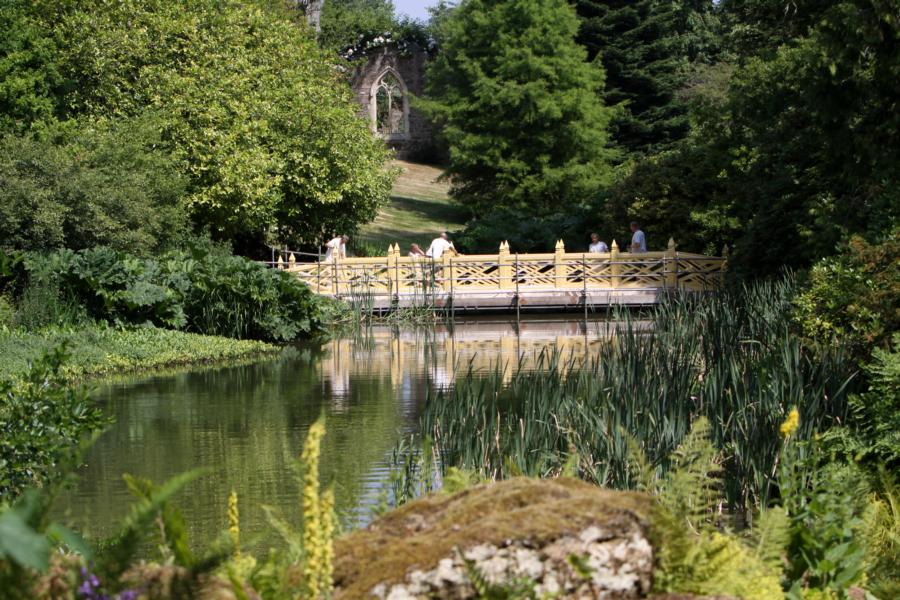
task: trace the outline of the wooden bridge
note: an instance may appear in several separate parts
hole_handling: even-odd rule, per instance
[[[544,309],[555,310],[623,305],[654,305],[669,291],[712,292],[721,285],[727,262],[727,247],[721,257],[679,252],[672,239],[663,252],[622,253],[614,240],[609,253],[566,253],[562,240],[557,242],[555,252],[543,254],[510,254],[508,243],[502,242],[497,255],[444,255],[439,259],[402,256],[398,245],[391,245],[386,257],[349,258],[309,263],[298,262],[291,253],[286,260],[279,255],[276,266],[296,275],[317,294],[344,299],[375,311],[387,311],[400,307],[426,307],[459,311]]]

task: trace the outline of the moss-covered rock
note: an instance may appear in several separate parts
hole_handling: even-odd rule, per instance
[[[520,478],[497,483],[480,485],[451,496],[435,495],[420,499],[382,517],[368,527],[336,541],[335,598],[407,598],[414,597],[467,598],[485,595],[492,588],[529,588],[539,595],[546,593],[563,596],[618,598],[639,598],[649,591],[653,567],[652,550],[646,536],[649,524],[650,500],[641,494],[605,490],[574,479],[537,480]]]

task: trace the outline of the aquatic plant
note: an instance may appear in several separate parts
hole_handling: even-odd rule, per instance
[[[632,437],[653,468],[665,472],[671,464],[671,455],[699,416],[709,419],[713,443],[724,454],[721,494],[732,509],[741,510],[762,504],[778,490],[771,479],[782,445],[779,426],[794,408],[799,419],[794,436],[804,439],[846,418],[848,385],[852,379],[852,368],[839,347],[810,348],[792,331],[791,302],[796,286],[791,279],[757,284],[701,299],[675,296],[643,315],[644,323],[628,312],[617,313],[607,343],[582,361],[546,352],[537,357],[536,369],[518,369],[505,381],[502,364],[486,372],[469,371],[458,377],[453,389],[430,392],[419,430],[433,437],[444,467],[455,466],[473,470],[486,478],[501,478],[518,473],[542,477],[559,472],[574,455],[578,476],[605,486],[628,488],[636,486],[635,473],[629,466],[629,441]]]

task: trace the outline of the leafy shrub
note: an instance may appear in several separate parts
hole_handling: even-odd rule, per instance
[[[57,286],[62,304],[73,303],[82,307],[89,317],[117,325],[153,325],[227,337],[288,341],[316,332],[321,326],[319,303],[310,290],[293,276],[246,259],[206,248],[197,248],[190,252],[173,252],[156,259],[143,259],[107,248],[101,247],[76,252],[64,250],[48,255],[30,255],[27,262],[30,278],[28,290],[52,289]],[[48,324],[46,319],[36,325]]]
[[[59,478],[64,474],[59,469],[72,454],[77,443],[85,436],[102,428],[107,422],[100,409],[94,405],[84,391],[67,386],[60,369],[66,356],[64,348],[58,348],[43,356],[31,365],[22,381],[0,380],[0,501],[19,495],[29,486],[40,486]]]
[[[790,534],[788,547],[786,577],[792,584],[787,596],[793,600],[810,597],[814,594],[835,598],[850,587],[861,583],[865,576],[866,541],[863,518],[867,487],[857,470],[850,466],[830,461],[819,440],[796,439],[791,429],[782,427],[782,432],[786,437],[777,476],[781,504],[790,520]]]
[[[181,291],[184,310],[188,319],[188,330],[202,333],[232,337],[288,341],[316,332],[321,325],[318,299],[295,276],[240,257],[205,254],[192,256],[174,254],[163,260],[163,268],[171,282],[175,283]]]
[[[896,230],[883,243],[871,244],[857,236],[852,238],[843,254],[822,260],[811,268],[807,287],[797,299],[797,316],[807,336],[826,341],[837,339],[849,345],[858,357],[865,358],[873,347],[887,347],[892,332],[900,330],[900,268],[900,230]]]
[[[145,254],[162,249],[185,235],[188,230],[187,214],[181,200],[185,187],[185,179],[178,171],[176,162],[161,140],[158,121],[150,114],[136,119],[114,123],[84,121],[72,132],[61,129],[42,135],[28,134],[21,136],[7,135],[0,137],[0,246],[9,249],[45,251],[64,247],[77,249],[106,244],[134,253]]]
[[[868,389],[859,394],[851,396],[849,400],[850,412],[846,426],[828,431],[825,436],[833,451],[863,468],[870,482],[876,489],[880,486],[883,470],[892,473],[900,472],[900,334],[895,334],[892,351],[886,351],[879,348],[874,349],[871,363],[865,366],[863,370],[867,380]]]

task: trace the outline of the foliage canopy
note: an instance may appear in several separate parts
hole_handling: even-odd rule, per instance
[[[35,119],[128,119],[152,110],[160,116],[161,139],[188,180],[184,202],[198,227],[208,228],[218,237],[236,240],[240,248],[255,245],[267,239],[294,244],[317,242],[334,232],[353,230],[358,223],[371,219],[389,191],[391,173],[383,168],[387,153],[382,144],[370,135],[330,54],[319,48],[300,14],[265,2],[201,0],[173,3],[161,0],[113,2],[94,0],[15,2],[3,14],[15,34],[6,44],[7,56],[1,65],[10,78],[0,97],[22,128]],[[28,48],[24,56],[16,48]]]
[[[499,205],[540,212],[585,199],[596,192],[609,178],[606,129],[612,112],[598,98],[603,85],[603,69],[586,61],[586,52],[573,41],[579,25],[573,9],[562,0],[467,0],[447,15],[441,26],[441,51],[428,69],[426,112],[441,125],[449,150],[448,172],[452,182],[451,194],[479,214]]]

